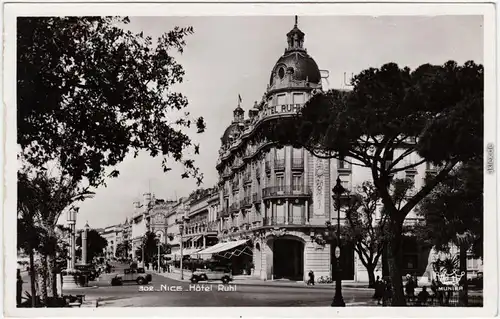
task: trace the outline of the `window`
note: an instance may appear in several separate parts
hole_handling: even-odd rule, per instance
[[[276,185],[278,189],[278,191],[284,191],[284,175],[280,174],[276,175]]]
[[[278,71],[278,75],[280,79],[283,79],[285,74],[285,71],[283,67],[280,67]]]
[[[293,191],[301,191],[303,186],[303,181],[302,174],[294,174],[292,183]]]
[[[338,160],[338,169],[351,169],[351,164],[344,160]]]
[[[266,177],[266,187],[270,187],[271,185],[271,176],[269,173]]]
[[[302,93],[294,93],[293,96],[293,102],[291,103],[296,104],[304,104],[304,94]]]
[[[277,96],[277,105],[279,106],[287,104],[286,97],[286,95],[285,94],[281,94]]]

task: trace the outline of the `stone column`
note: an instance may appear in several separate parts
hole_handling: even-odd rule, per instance
[[[203,249],[207,248],[206,247],[206,237],[207,236],[203,235]]]
[[[285,214],[284,218],[285,224],[289,224],[289,201],[290,200],[286,199],[285,204]]]

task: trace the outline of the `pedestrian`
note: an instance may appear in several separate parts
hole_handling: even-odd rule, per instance
[[[21,306],[20,305],[22,301],[22,292],[23,282],[20,269],[17,269],[17,279],[16,296],[16,300],[17,306]]]
[[[315,285],[315,276],[313,271],[311,269],[308,274],[309,278],[308,283],[307,281],[307,285]]]
[[[427,288],[425,285],[422,290],[418,295],[418,300],[417,305],[418,305],[422,306],[426,304],[428,299],[430,296],[429,291],[428,293]]]
[[[414,291],[415,293],[415,288],[414,279],[411,277],[409,277],[407,282],[405,286],[405,292],[408,298],[411,299],[415,296]]]
[[[373,298],[377,300],[377,305],[380,305],[384,294],[384,290],[385,286],[381,279],[380,278],[378,275],[374,285],[375,291]]]

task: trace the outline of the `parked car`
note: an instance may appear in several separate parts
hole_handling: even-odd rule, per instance
[[[89,281],[93,281],[97,279],[99,277],[99,273],[98,272],[93,264],[90,264],[86,265],[75,265],[75,268],[80,271],[82,275],[87,276],[87,277]]]
[[[221,280],[225,284],[226,284],[233,280],[232,273],[228,268],[224,267],[215,267],[212,269],[198,269],[193,272],[191,279],[190,279],[192,283],[196,283],[200,281],[206,281]]]
[[[123,275],[117,275],[111,279],[111,285],[115,286],[120,285],[121,285],[125,282],[135,282],[140,285],[147,284],[152,281],[152,277],[151,274],[146,274],[144,268],[137,268],[133,269],[129,268],[130,269],[124,269],[124,271]]]

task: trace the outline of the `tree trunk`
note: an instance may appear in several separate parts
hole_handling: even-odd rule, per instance
[[[463,307],[468,305],[468,292],[467,271],[467,246],[465,243],[461,243],[460,246],[459,260],[460,268],[460,273],[464,272],[464,276],[461,278],[461,282],[463,288],[464,289],[459,292],[460,299],[460,303]]]
[[[374,266],[370,264],[365,267],[367,271],[369,280],[369,288],[374,288],[375,286],[375,273],[374,275],[375,266]]]
[[[36,265],[38,276],[38,285],[41,302],[45,304],[47,301],[48,293],[47,289],[48,275],[48,269],[47,256],[40,254],[40,255],[37,261]]]
[[[58,297],[57,287],[56,260],[55,252],[51,253],[48,257],[48,271],[49,269],[48,278],[49,279],[48,286],[48,295],[51,297]]]
[[[402,233],[402,221],[394,220],[396,221],[391,221],[391,236],[388,244],[389,248],[388,254],[389,254],[388,262],[389,268],[389,272],[391,276],[392,290],[392,306],[406,306],[406,302],[404,294],[402,276],[401,268],[402,258],[402,242],[403,238]]]
[[[34,253],[32,249],[30,249],[29,252],[30,274],[30,278],[32,302],[32,308],[36,307],[36,299],[37,295],[36,288],[36,277],[35,279],[36,273],[35,268]]]

